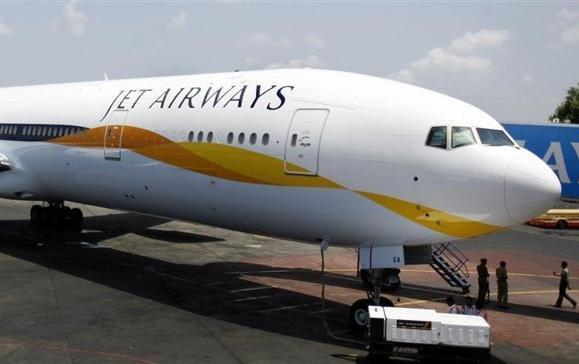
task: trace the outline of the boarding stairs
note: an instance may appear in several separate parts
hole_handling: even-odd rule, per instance
[[[468,257],[455,246],[451,243],[433,244],[432,259],[430,266],[452,287],[462,288],[463,293],[468,293],[471,285],[468,280],[469,274],[466,263],[468,262]]]

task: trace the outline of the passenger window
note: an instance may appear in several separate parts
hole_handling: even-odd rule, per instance
[[[198,131],[197,140],[198,142],[202,142],[203,140],[204,133],[201,130],[199,133]]]
[[[291,140],[291,147],[295,147],[297,143],[297,134],[293,134]]]
[[[446,149],[447,147],[447,126],[438,126],[436,127],[432,127],[427,138],[426,145],[439,148]]]
[[[268,135],[267,133],[262,136],[262,144],[264,145],[268,145],[269,141],[269,133]]]
[[[234,134],[231,132],[229,132],[227,138],[227,142],[228,144],[232,144],[234,139]]]
[[[483,128],[477,128],[477,131],[482,144],[492,146],[509,146],[514,144],[509,138],[504,131],[500,130],[489,129]]]
[[[256,133],[252,133],[249,140],[251,145],[254,145],[256,143],[257,139],[257,135]]]
[[[238,142],[239,144],[243,144],[245,139],[245,135],[244,133],[240,133],[238,137]]]
[[[475,141],[474,135],[470,127],[452,127],[452,143],[451,141],[452,148],[457,148],[468,145],[476,144],[476,139]]]
[[[209,132],[207,135],[207,142],[210,143],[213,141],[213,132]]]

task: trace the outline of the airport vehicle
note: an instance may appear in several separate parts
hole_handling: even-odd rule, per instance
[[[463,358],[476,359],[490,359],[490,325],[480,316],[440,313],[433,310],[374,306],[369,306],[369,312],[370,318],[369,327],[370,355],[406,357],[411,358],[435,358],[439,361]]]
[[[236,230],[306,241],[359,247],[362,276],[369,297],[356,307],[367,307],[369,301],[380,302],[380,289],[399,285],[398,270],[410,260],[411,248],[487,234],[525,221],[547,210],[560,196],[561,186],[552,170],[540,159],[517,144],[494,118],[467,103],[429,90],[389,80],[351,73],[306,69],[290,69],[92,82],[8,88],[0,89],[0,197],[45,202],[31,209],[31,222],[54,226],[81,226],[82,211],[66,207],[65,200],[185,220]]]
[[[527,224],[540,227],[551,228],[565,229],[570,228],[579,228],[579,209],[550,209],[546,213],[539,216],[528,221],[527,220]]]

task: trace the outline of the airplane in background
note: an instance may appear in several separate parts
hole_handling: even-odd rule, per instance
[[[539,124],[501,123],[507,131],[516,141],[520,146],[526,148],[547,163],[557,175],[562,185],[562,192],[561,197],[567,200],[574,201],[579,201],[579,125],[575,124],[561,124],[557,123]]]
[[[44,202],[31,208],[31,222],[42,225],[80,227],[83,213],[64,204],[68,201],[173,218],[247,232],[311,242],[358,248],[362,278],[369,297],[355,307],[381,302],[381,289],[399,285],[399,268],[412,261],[412,249],[495,232],[535,217],[549,208],[560,197],[561,185],[552,170],[540,159],[517,144],[494,118],[469,104],[435,92],[394,81],[351,73],[306,69],[290,69],[18,87],[0,88],[0,197]],[[351,317],[361,313],[351,309]]]

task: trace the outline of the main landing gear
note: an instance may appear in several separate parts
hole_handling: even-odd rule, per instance
[[[72,208],[65,206],[63,201],[52,201],[44,205],[35,205],[31,208],[30,215],[30,219],[33,224],[49,227],[58,228],[80,229],[83,222],[83,215],[81,210],[77,208]]]
[[[380,296],[382,290],[389,292],[396,290],[400,284],[399,274],[400,270],[395,268],[377,268],[375,269],[364,269],[360,270],[360,276],[363,282],[368,298],[358,300],[350,307],[349,314],[349,325],[352,331],[360,333],[367,329],[369,320],[368,306],[370,305],[394,307],[393,302],[386,298]]]

